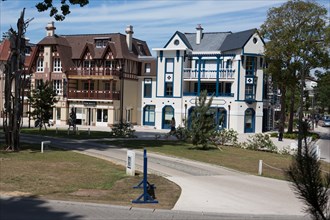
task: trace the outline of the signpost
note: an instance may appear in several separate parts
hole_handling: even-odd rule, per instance
[[[128,150],[127,153],[127,157],[126,170],[126,174],[131,176],[135,176],[135,152],[131,150]]]

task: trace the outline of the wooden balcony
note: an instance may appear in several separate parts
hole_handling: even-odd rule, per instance
[[[235,69],[227,68],[221,68],[220,70],[219,68],[218,78],[221,79],[234,79],[235,75]],[[198,69],[188,68],[184,68],[183,73],[183,78],[186,79],[194,79],[194,80],[198,79],[199,72]],[[217,72],[216,70],[212,70],[202,69],[200,72],[200,79],[217,79]]]
[[[120,92],[118,91],[114,91],[96,90],[91,91],[87,90],[69,90],[68,93],[68,99],[88,99],[93,100],[91,99],[102,100],[119,100],[120,98]]]
[[[121,72],[119,70],[110,68],[101,68],[103,67],[98,68],[92,67],[94,68],[77,68],[71,69],[70,73],[68,76],[68,78],[75,79],[112,79],[115,77],[120,77]],[[137,75],[135,74],[124,72],[123,74],[125,79],[133,79],[137,80]]]

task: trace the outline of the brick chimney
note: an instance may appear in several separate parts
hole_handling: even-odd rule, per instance
[[[196,43],[198,46],[201,42],[202,36],[203,32],[202,34],[203,29],[201,25],[202,24],[198,24],[196,28]]]
[[[133,27],[132,25],[128,25],[126,28],[125,33],[126,31],[126,41],[128,48],[128,49],[131,53],[132,49],[132,37],[134,32],[133,31]]]
[[[54,22],[52,21],[53,22],[49,22],[46,27],[46,36],[54,36],[56,27],[54,26]]]

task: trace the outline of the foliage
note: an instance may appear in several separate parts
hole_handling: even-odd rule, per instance
[[[292,133],[285,133],[283,134],[283,138],[292,139],[297,139],[298,137],[298,133],[296,132]],[[319,134],[311,132],[308,132],[307,135],[307,137],[312,137],[312,139],[313,141],[319,139]],[[270,136],[273,137],[278,137],[278,133],[276,132],[272,133],[270,133]]]
[[[330,189],[330,174],[323,176],[322,173],[320,161],[318,161],[316,153],[308,150],[308,146],[306,146],[304,152],[295,156],[290,167],[286,172],[286,175],[289,181],[292,181],[292,186],[296,195],[297,195],[299,199],[303,200],[306,205],[305,211],[310,214],[316,219],[329,220],[330,218],[330,205],[329,201]]]
[[[281,105],[280,124],[279,128],[283,132],[284,128],[285,114],[285,107],[286,91],[291,88],[295,88],[300,79],[302,88],[305,82],[305,76],[309,73],[312,68],[319,67],[325,67],[329,66],[329,43],[326,33],[330,30],[326,23],[328,19],[326,9],[315,2],[298,0],[285,2],[282,6],[272,8],[268,11],[267,18],[261,28],[260,34],[268,41],[265,47],[265,53],[268,65],[268,71],[271,75],[275,85],[277,85],[281,92]],[[294,111],[294,107],[289,110]]]
[[[186,141],[190,136],[189,134],[189,130],[185,127],[178,126],[175,132],[175,136],[180,140],[182,141]]]
[[[233,145],[237,144],[238,139],[238,135],[237,131],[236,131],[232,129],[223,129],[220,131],[215,131],[213,136],[211,137],[211,141],[215,146],[222,145]]]
[[[213,116],[210,112],[209,110],[212,103],[213,97],[213,95],[207,102],[207,92],[206,90],[202,91],[198,99],[196,96],[195,107],[192,112],[191,119],[191,125],[190,132],[191,138],[193,145],[197,146],[201,145],[203,149],[207,149],[208,148],[209,140],[213,133],[215,129],[215,126]]]
[[[38,119],[41,123],[39,129],[40,131],[44,124],[44,126],[47,130],[46,125],[52,117],[51,112],[52,108],[53,108],[55,103],[57,103],[56,95],[57,95],[49,81],[46,81],[46,83],[42,82],[34,89],[30,92],[32,93],[28,95],[28,99],[30,103],[32,108],[32,112],[28,112],[34,119]]]
[[[122,138],[126,137],[130,138],[137,137],[134,135],[135,131],[130,123],[116,123],[118,124],[114,124],[112,128],[111,135],[117,137],[122,137]]]
[[[274,144],[270,138],[270,135],[266,134],[259,133],[249,137],[253,139],[247,139],[248,142],[246,142],[243,144],[243,148],[254,150],[261,150],[273,152],[277,152],[277,148]]]
[[[53,5],[53,0],[43,0],[43,1],[36,4],[36,7],[39,12],[43,12],[49,10],[50,10],[50,17],[54,17],[56,21],[63,21],[67,15],[71,13],[70,9],[70,5],[80,5],[80,7],[82,7],[88,4],[89,4],[89,0],[62,0],[60,1],[61,5],[60,10],[61,8],[61,15],[59,12],[56,6],[54,6],[55,2]],[[71,4],[69,5],[68,3],[67,5],[67,1]]]
[[[316,100],[322,109],[328,108],[328,112],[330,112],[330,104],[329,99],[330,95],[330,91],[329,87],[330,83],[330,71],[326,71],[328,72],[320,73],[322,72],[317,72],[316,75],[318,79],[317,84],[318,82],[316,89]]]

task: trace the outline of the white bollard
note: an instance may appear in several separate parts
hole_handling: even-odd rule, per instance
[[[49,144],[52,142],[50,141],[42,141],[41,144],[41,153],[45,152],[44,151],[44,145]]]
[[[135,176],[135,152],[131,150],[128,150],[127,153],[126,171],[126,174],[131,176]]]
[[[259,164],[258,175],[261,176],[262,174],[262,167],[263,161],[261,160],[259,160]]]

